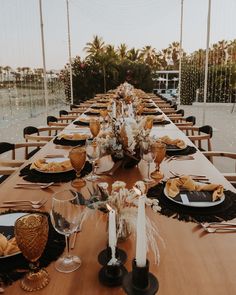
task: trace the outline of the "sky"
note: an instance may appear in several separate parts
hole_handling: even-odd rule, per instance
[[[171,42],[180,40],[180,14],[181,0],[69,0],[70,10],[72,57],[79,55],[85,57],[84,46],[91,41],[94,35],[102,37],[105,42],[117,46],[121,43],[125,43],[130,47],[141,48],[146,45],[150,45],[158,50],[168,47]],[[39,11],[39,0],[0,0],[0,65],[4,66],[8,65],[13,68],[27,66],[34,68],[42,67],[41,41]],[[66,0],[42,0],[44,26],[46,61],[47,69],[62,69],[68,60],[67,26],[66,13]],[[191,52],[199,48],[206,48],[206,29],[208,0],[184,0],[183,47],[185,51]],[[211,44],[223,39],[231,40],[236,38],[236,22],[235,18],[236,0],[212,0],[211,29],[210,40]]]

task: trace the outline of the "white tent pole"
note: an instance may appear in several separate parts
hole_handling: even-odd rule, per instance
[[[204,97],[203,114],[203,125],[205,125],[206,106],[207,94],[208,75],[208,65],[209,49],[210,37],[210,33],[211,15],[211,0],[209,0],[208,5],[208,10],[207,27],[207,32],[206,45],[206,49],[205,66],[205,73],[204,90]]]
[[[73,90],[73,82],[72,69],[72,65],[71,50],[71,46],[70,29],[70,23],[69,6],[69,0],[66,0],[67,12],[67,21],[68,37],[68,44],[69,60],[69,65],[70,77],[70,81],[71,103],[72,104],[74,103]]]
[[[44,95],[46,111],[46,115],[48,115],[48,96],[47,79],[46,66],[45,55],[44,38],[43,22],[42,7],[42,0],[39,0],[40,18],[41,36],[42,55],[43,61],[43,65],[44,83]]]
[[[179,52],[180,56],[179,61],[179,82],[178,84],[179,92],[177,100],[177,104],[180,105],[181,101],[181,78],[182,62],[182,43],[183,27],[183,11],[184,13],[183,8],[184,0],[181,0],[181,14],[180,31],[180,45]]]

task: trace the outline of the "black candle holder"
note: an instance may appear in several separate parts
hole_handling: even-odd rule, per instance
[[[109,287],[114,287],[121,286],[124,277],[128,272],[124,266],[122,264],[118,263],[114,265],[107,265],[103,266],[101,270],[99,272],[99,281],[102,282],[100,283]]]
[[[108,247],[99,253],[98,257],[98,261],[101,265],[105,266],[109,262],[112,257],[111,250],[111,249],[108,245]],[[127,260],[127,256],[126,252],[121,249],[120,249],[116,247],[115,254],[116,259],[120,261],[122,265],[125,264],[126,260]]]
[[[136,265],[136,261],[137,260],[133,259],[132,264],[132,272],[128,273],[124,278],[123,283],[123,288],[127,295],[152,295],[156,294],[159,288],[159,284],[157,279],[153,274],[149,272],[149,263],[148,259],[145,267],[139,267]]]

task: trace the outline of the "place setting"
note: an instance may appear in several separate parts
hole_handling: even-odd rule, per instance
[[[76,172],[72,165],[71,157],[72,157],[71,151],[68,156],[68,157],[48,159],[49,158],[38,159],[32,163],[27,165],[27,166],[20,170],[20,175],[25,181],[33,183],[40,183],[39,187],[43,189],[47,188],[47,184],[54,183],[50,185],[55,185],[56,183],[60,183],[72,181],[76,178]],[[81,177],[85,176],[91,172],[91,164],[87,160],[83,165],[81,173]],[[32,186],[21,184],[20,188],[32,188]]]
[[[210,182],[204,175],[181,175],[175,176],[171,175],[170,177],[149,188],[147,195],[148,197],[157,199],[159,201],[160,211],[161,214],[183,221],[190,221],[199,223],[202,222],[215,222],[231,220],[236,217],[236,204],[235,193],[229,190],[225,190],[223,186],[219,184]]]

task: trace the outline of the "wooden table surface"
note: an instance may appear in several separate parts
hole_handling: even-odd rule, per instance
[[[183,222],[155,213],[147,207],[147,214],[157,225],[165,245],[158,241],[161,257],[160,265],[155,265],[152,253],[147,253],[150,261],[150,271],[157,276],[160,286],[158,294],[163,295],[236,295],[236,282],[235,278],[236,268],[236,234],[232,233],[222,234],[204,234],[202,229],[194,223]],[[51,279],[49,285],[44,289],[33,294],[56,295],[71,295],[75,294],[88,295],[103,295],[124,294],[121,288],[108,288],[101,285],[98,280],[98,273],[101,267],[97,260],[98,253],[105,248],[107,240],[106,223],[106,217],[102,212],[95,212],[84,225],[82,232],[78,235],[74,253],[80,256],[82,260],[82,266],[76,271],[69,274],[60,273],[55,270],[53,262],[47,269]],[[231,185],[205,157],[198,151],[194,156],[194,161],[173,161],[169,163],[163,162],[161,167],[166,177],[170,176],[170,170],[180,173],[205,174],[211,181],[223,184],[225,188],[236,191]],[[48,200],[43,210],[49,211],[51,206],[51,200],[53,193],[71,187],[70,183],[66,183],[59,186],[53,186],[45,190],[13,189],[14,185],[22,180],[16,172],[0,185],[0,200],[19,199],[38,199],[46,196]],[[116,180],[124,180],[131,188],[136,180],[141,180],[147,171],[145,162],[141,161],[137,167],[129,170],[119,170],[113,178],[105,177],[101,179],[110,183]],[[188,144],[193,145],[184,134],[173,124],[163,126],[154,127],[151,133],[159,136],[168,135],[172,138],[183,138]],[[55,145],[50,142],[35,155],[34,159],[43,157],[48,154],[68,154],[70,148]],[[118,245],[128,253],[127,269],[131,271],[131,262],[135,255],[135,242],[133,234],[127,241]],[[18,281],[5,289],[5,295],[17,295],[26,294],[20,287]],[[71,124],[66,129],[80,129]],[[102,163],[109,163],[103,159]],[[86,193],[86,188],[82,192]]]

